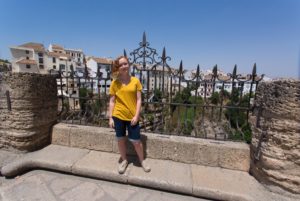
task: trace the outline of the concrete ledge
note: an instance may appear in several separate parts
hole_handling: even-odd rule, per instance
[[[222,168],[208,167],[156,159],[146,159],[152,169],[150,173],[146,173],[137,165],[133,162],[130,163],[124,175],[118,175],[117,170],[119,154],[96,151],[90,151],[86,149],[72,148],[64,146],[50,145],[39,151],[27,154],[13,162],[5,166],[1,169],[1,173],[5,176],[15,176],[27,170],[38,168],[42,168],[61,171],[78,175],[85,176],[137,185],[186,194],[198,197],[203,197],[215,200],[234,200],[245,201],[264,200],[268,201],[275,200],[288,200],[285,198],[271,193],[246,172],[230,170]]]
[[[220,167],[234,170],[238,170],[248,172],[250,167],[250,148],[246,143],[225,141],[218,141],[178,136],[172,136],[149,133],[142,133],[142,139],[145,149],[145,154],[147,158],[168,160],[190,164],[195,164],[216,167]],[[115,140],[115,134],[113,129],[99,127],[74,125],[60,123],[53,126],[52,139],[52,144],[60,145],[107,152],[118,153],[117,144]],[[135,155],[134,149],[130,143],[128,143],[128,155]]]

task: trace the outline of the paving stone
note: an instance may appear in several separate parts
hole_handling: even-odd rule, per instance
[[[118,163],[120,156],[117,154],[103,152],[92,151],[83,158],[74,164],[73,168],[72,169],[72,173],[80,175],[88,176],[107,180],[121,182],[126,183],[127,181],[127,176],[128,172],[126,170],[125,174],[121,175],[118,172]]]
[[[88,182],[83,182],[85,183],[82,183],[61,195],[59,198],[62,200],[69,201],[69,200],[76,201],[84,201],[82,200],[96,201],[102,198],[104,195],[105,194],[103,190],[96,184]]]
[[[14,183],[8,184],[3,187],[0,188],[0,191],[3,201],[17,201],[21,200],[25,201],[42,200],[53,201],[57,201],[56,197],[52,193],[40,177],[29,177],[25,179],[16,179]]]
[[[152,170],[148,173],[145,173],[142,167],[138,167],[130,164],[130,170],[128,176],[128,182],[132,184],[151,187],[154,188],[167,190],[174,191],[182,193],[192,193],[192,181],[191,174],[190,165],[181,163],[177,163],[172,161],[161,160],[147,159],[147,161]]]

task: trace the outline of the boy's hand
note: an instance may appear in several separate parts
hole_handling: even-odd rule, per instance
[[[131,121],[131,126],[132,126],[136,125],[139,119],[139,117],[138,116],[134,116],[132,120]]]
[[[109,120],[109,126],[110,128],[114,128],[114,122],[112,117],[110,117]]]

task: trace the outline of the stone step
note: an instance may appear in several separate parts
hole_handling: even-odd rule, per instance
[[[194,196],[220,200],[242,201],[259,200],[285,200],[285,198],[270,192],[246,172],[230,170],[216,167],[209,167],[198,165],[181,163],[167,160],[151,159],[147,159],[147,163],[151,166],[151,172],[145,173],[138,163],[133,159],[129,159],[130,163],[124,175],[117,174],[119,155],[114,153],[102,152],[56,145],[50,145],[39,151],[29,153],[24,155],[13,162],[6,165],[1,169],[1,174],[7,177],[13,177],[26,171],[39,168],[65,172],[77,175],[124,183],[141,186],[185,194]]]

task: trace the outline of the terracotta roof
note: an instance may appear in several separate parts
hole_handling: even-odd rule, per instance
[[[37,62],[35,60],[29,59],[23,59],[21,60],[16,62],[16,63],[23,64],[37,65]]]
[[[36,51],[44,52],[45,50],[44,45],[39,43],[38,43],[28,42],[30,43],[26,43],[19,46],[22,47],[30,48],[34,49]]]
[[[58,58],[61,57],[67,57],[69,60],[71,57],[71,56],[67,54],[61,53],[51,52],[47,52],[47,53],[49,56]]]
[[[52,49],[63,50],[65,49],[63,47],[59,45],[53,44],[52,47]]]
[[[98,63],[105,64],[112,64],[113,61],[111,59],[103,58],[92,57],[90,58],[94,60]]]
[[[226,75],[219,75],[219,79],[222,80],[230,80],[230,77]]]
[[[210,74],[204,76],[204,80],[210,80],[214,77]]]

